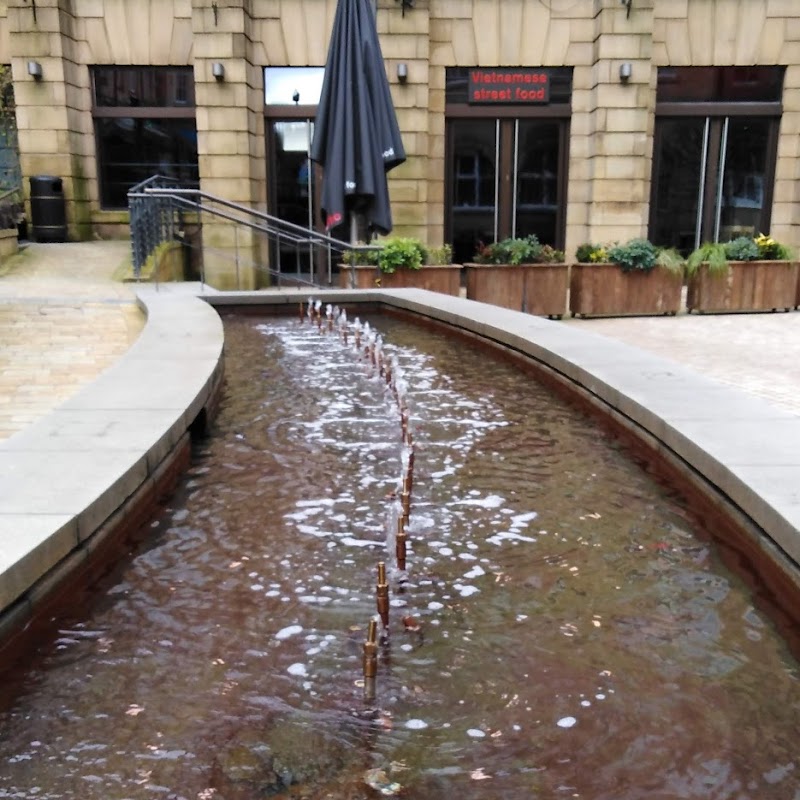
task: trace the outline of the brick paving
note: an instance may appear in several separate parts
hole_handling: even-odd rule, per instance
[[[20,255],[0,266],[0,439],[5,439],[53,409],[94,379],[126,350],[139,334],[144,324],[144,315],[136,304],[132,288],[113,277],[129,251],[129,243],[122,241],[84,243],[27,245]]]

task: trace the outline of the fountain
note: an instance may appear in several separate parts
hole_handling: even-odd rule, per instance
[[[229,318],[228,391],[214,436],[200,446],[187,481],[149,528],[148,541],[130,562],[99,589],[90,614],[61,622],[59,632],[18,682],[17,700],[0,717],[0,797],[247,797],[368,798],[396,794],[438,800],[457,792],[465,797],[727,797],[792,798],[800,785],[795,758],[799,666],[746,587],[729,571],[675,492],[657,483],[588,420],[507,364],[467,357],[462,344],[385,317],[352,324],[352,345],[325,333],[318,300],[310,321]],[[393,634],[378,640],[377,614]],[[413,532],[413,552],[406,565],[406,532]]]

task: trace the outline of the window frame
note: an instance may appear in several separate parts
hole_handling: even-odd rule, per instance
[[[100,71],[135,71],[142,75],[149,71],[153,76],[159,71],[170,71],[178,73],[177,77],[194,82],[194,72],[191,66],[180,65],[148,66],[124,65],[90,65],[90,74],[92,105],[91,113],[95,148],[95,159],[97,174],[99,208],[104,211],[117,211],[126,209],[128,205],[116,205],[109,200],[110,191],[104,176],[103,155],[99,121],[116,119],[151,120],[158,122],[164,120],[193,120],[196,133],[196,97],[193,104],[176,100],[176,104],[151,106],[97,105],[96,79]],[[199,175],[199,155],[193,170]]]

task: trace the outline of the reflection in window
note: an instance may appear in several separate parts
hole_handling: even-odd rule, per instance
[[[479,152],[458,153],[456,157],[455,192],[455,206],[460,208],[477,207],[493,207],[494,203],[495,179],[493,165],[486,157]]]
[[[98,159],[102,204],[105,208],[127,208],[127,192],[134,185],[156,174],[177,179],[183,184],[196,185],[198,181],[197,136],[194,120],[180,119],[109,118],[97,120]]]
[[[657,91],[657,102],[776,102],[781,100],[785,68],[772,66],[755,66],[723,67],[662,67],[658,68]]]
[[[192,67],[97,67],[92,70],[94,107],[135,107],[139,106],[154,107],[195,106],[193,75]]]
[[[558,160],[557,137],[554,141],[555,149],[546,145],[554,143],[548,142],[542,137],[538,144],[538,149],[525,149],[517,177],[518,185],[518,204],[527,207],[555,208],[557,204],[558,193]]]

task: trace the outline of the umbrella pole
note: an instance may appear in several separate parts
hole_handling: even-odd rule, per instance
[[[351,212],[350,219],[350,229],[351,245],[354,246],[358,245],[358,230],[359,232],[358,216],[355,212]],[[351,288],[356,288],[356,276],[355,263],[350,271],[350,280]]]

